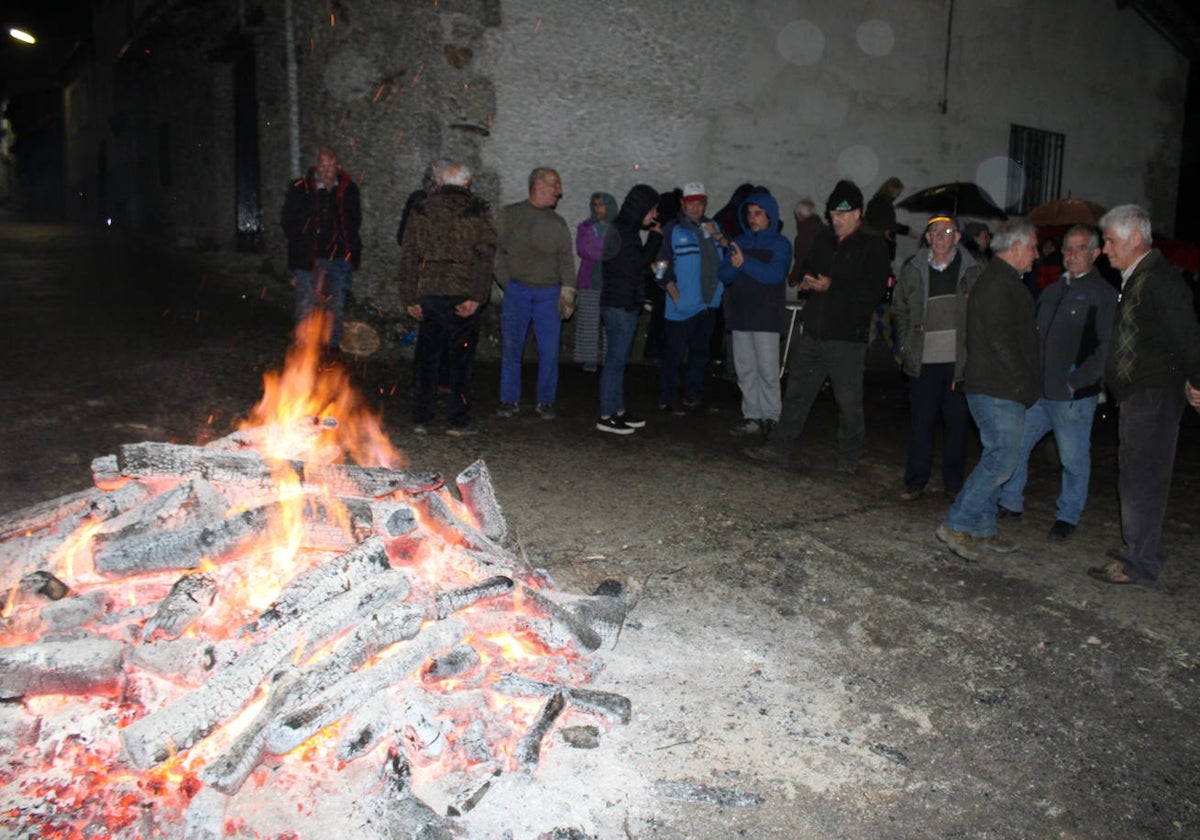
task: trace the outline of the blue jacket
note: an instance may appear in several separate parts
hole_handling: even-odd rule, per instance
[[[709,308],[715,308],[721,305],[724,288],[719,281],[709,301],[704,298],[701,279],[702,259],[702,249],[711,248],[715,252],[711,256],[715,264],[719,264],[724,252],[701,228],[685,216],[681,216],[667,225],[663,232],[663,243],[657,259],[669,261],[670,265],[662,281],[663,286],[674,280],[679,294],[678,305],[667,295],[664,318],[671,321],[684,321]]]
[[[786,332],[786,278],[791,265],[792,246],[790,241],[778,231],[778,204],[769,193],[754,193],[739,206],[738,217],[743,232],[734,240],[746,258],[739,269],[731,264],[732,247],[723,257],[719,274],[721,281],[729,287],[725,297],[725,325],[730,330],[748,332]],[[749,229],[745,220],[745,208],[751,204],[762,208],[768,215],[768,224],[765,230],[756,233]]]

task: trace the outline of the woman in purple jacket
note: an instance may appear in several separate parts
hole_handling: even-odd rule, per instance
[[[576,231],[576,251],[581,260],[577,275],[574,358],[589,372],[596,372],[601,355],[600,321],[599,302],[602,283],[600,263],[603,252],[604,240],[609,224],[617,216],[618,207],[614,196],[603,192],[594,192],[590,199],[590,216],[579,224]]]

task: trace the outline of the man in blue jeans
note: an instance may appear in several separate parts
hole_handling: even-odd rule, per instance
[[[1062,467],[1061,487],[1056,506],[1056,519],[1048,535],[1053,540],[1068,540],[1077,528],[1087,498],[1090,469],[1090,437],[1093,418],[1101,391],[1105,360],[1117,306],[1117,292],[1093,267],[1101,251],[1098,230],[1078,225],[1070,229],[1063,239],[1063,275],[1040,294],[1036,306],[1036,319],[1042,345],[1042,391],[1038,401],[1026,411],[1021,461],[1010,479],[1000,488],[999,518],[1018,519],[1023,511],[1030,453],[1039,440],[1052,430]]]
[[[1026,409],[1035,403],[1041,391],[1040,348],[1032,298],[1021,281],[1037,257],[1037,236],[1032,224],[1017,222],[1001,229],[993,241],[994,256],[974,284],[967,301],[966,356],[963,385],[971,414],[979,428],[983,452],[935,535],[952,551],[965,560],[980,560],[983,548],[1007,554],[1020,547],[997,534],[997,505],[1000,489],[1017,468],[1021,455]]]
[[[529,199],[505,206],[500,215],[495,275],[505,292],[501,313],[502,353],[499,416],[510,417],[518,413],[521,390],[521,367],[527,334],[532,324],[538,353],[536,412],[544,419],[554,419],[558,372],[561,322],[573,313],[575,296],[575,271],[572,238],[566,221],[554,211],[562,194],[561,178],[552,168],[536,168],[529,175]]]

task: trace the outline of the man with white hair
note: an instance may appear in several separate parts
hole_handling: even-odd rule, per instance
[[[470,434],[473,359],[478,339],[480,311],[490,294],[497,234],[488,203],[470,192],[471,172],[466,165],[447,161],[440,169],[441,189],[417,200],[409,213],[402,240],[399,279],[399,296],[408,313],[420,323],[414,361],[414,395],[412,416],[415,433],[424,433],[434,417],[441,364],[445,360],[450,389],[446,433],[455,437]]]
[[[1181,416],[1186,400],[1200,411],[1200,330],[1195,317],[1191,293],[1180,274],[1152,244],[1151,224],[1146,210],[1130,203],[1112,209],[1099,220],[1104,234],[1104,252],[1122,279],[1120,300],[1105,370],[1106,382],[1119,408],[1119,492],[1124,550],[1109,553],[1116,559],[1088,570],[1091,577],[1110,584],[1154,585],[1164,565],[1163,530]]]
[[[1000,489],[1017,468],[1021,454],[1026,409],[1035,403],[1041,390],[1040,347],[1032,299],[1022,281],[1037,256],[1037,231],[1028,222],[1014,222],[999,230],[993,242],[994,256],[972,287],[967,300],[966,327],[966,357],[963,386],[970,412],[978,426],[983,452],[935,534],[951,551],[966,560],[979,560],[984,549],[1008,554],[1020,547],[997,534],[997,502]]]

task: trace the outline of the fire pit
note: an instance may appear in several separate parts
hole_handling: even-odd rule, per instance
[[[320,798],[351,789],[337,827],[347,836],[449,836],[451,821],[477,804],[500,773],[532,773],[554,730],[573,743],[593,743],[601,729],[631,719],[626,697],[586,688],[603,665],[593,651],[615,646],[630,600],[612,581],[590,596],[567,596],[509,547],[508,527],[483,460],[466,466],[449,487],[438,472],[410,472],[339,367],[320,365],[320,320],[301,326],[282,373],[268,375],[263,399],[240,430],[199,447],[146,441],[93,461],[94,487],[0,518],[0,563],[7,594],[0,622],[0,715],[8,759],[0,780],[0,827],[25,837],[150,837],[299,836]]]

